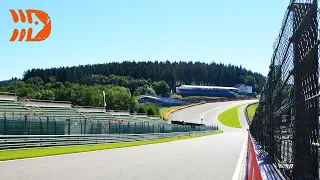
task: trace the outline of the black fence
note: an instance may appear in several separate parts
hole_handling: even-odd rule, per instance
[[[259,106],[250,126],[251,133],[265,150],[271,156],[278,167],[288,179],[319,179],[319,88],[318,47],[320,43],[318,33],[318,4],[317,0],[291,0],[286,12],[279,35],[274,45],[274,50],[266,83],[260,98]]]

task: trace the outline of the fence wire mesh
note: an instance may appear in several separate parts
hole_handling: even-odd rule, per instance
[[[278,167],[288,179],[319,179],[319,92],[319,69],[318,65],[319,53],[319,33],[318,24],[319,18],[318,2],[315,0],[291,0],[286,12],[279,35],[274,44],[274,51],[269,68],[269,72],[265,86],[261,94],[258,107],[250,126],[251,134],[255,137],[257,141],[272,158]]]

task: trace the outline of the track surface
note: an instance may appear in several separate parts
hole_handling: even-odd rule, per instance
[[[186,109],[171,115],[171,119],[194,122],[201,121],[200,118],[202,116],[206,124],[218,124],[225,132],[221,134],[192,139],[150,145],[100,151],[65,155],[29,159],[0,162],[1,175],[0,179],[11,180],[34,180],[41,179],[52,180],[71,179],[80,180],[84,179],[101,180],[115,179],[126,180],[153,180],[168,179],[181,180],[232,179],[244,140],[246,136],[246,130],[229,128],[222,125],[216,119],[217,115],[229,108],[250,101],[240,101],[236,102],[228,102],[207,104]],[[241,124],[245,125],[245,119],[240,107],[239,111]]]

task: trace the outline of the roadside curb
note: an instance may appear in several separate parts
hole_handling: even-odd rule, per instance
[[[170,120],[169,119],[169,116],[173,113],[178,111],[184,109],[191,107],[196,106],[203,104],[206,104],[206,102],[201,102],[203,103],[198,103],[185,106],[169,111],[167,114],[165,114],[163,119],[166,121]]]
[[[224,102],[233,101],[248,100],[250,100],[250,98],[247,99],[243,98],[242,99],[238,99],[236,100],[232,99],[228,100],[224,100],[210,101],[198,103],[189,105],[175,109],[170,111],[166,114],[165,114],[163,118],[166,122],[167,121],[169,120],[169,116],[173,113],[183,109],[191,107],[200,105],[208,103]]]

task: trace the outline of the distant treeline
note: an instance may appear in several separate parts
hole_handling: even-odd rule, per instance
[[[18,97],[23,97],[29,99],[51,100],[62,101],[70,101],[73,105],[88,106],[93,106],[104,107],[104,102],[103,91],[105,91],[105,100],[107,109],[120,110],[129,110],[132,112],[146,113],[150,115],[158,115],[158,109],[151,105],[139,106],[135,96],[144,95],[150,95],[154,96],[158,95],[163,96],[170,96],[170,87],[165,81],[151,82],[146,80],[129,78],[126,76],[116,76],[112,75],[108,76],[98,75],[91,75],[86,78],[85,84],[81,84],[68,81],[64,82],[64,83],[57,81],[55,77],[49,77],[49,82],[44,83],[42,79],[38,77],[32,77],[24,81],[17,79],[13,79],[9,85],[5,86],[0,86],[0,92],[4,92],[17,93]]]
[[[3,80],[5,81],[0,81],[0,87],[7,86],[14,80]]]
[[[120,63],[116,62],[102,64],[88,65],[82,65],[71,67],[65,67],[46,69],[37,69],[27,70],[24,74],[23,80],[26,80],[32,77],[40,77],[44,83],[50,82],[50,77],[55,77],[57,81],[62,82],[70,81],[68,82],[90,85],[100,83],[91,81],[94,79],[95,81],[101,77],[106,76],[110,77],[111,75],[120,76],[127,76],[128,81],[131,78],[137,80],[142,79],[142,81],[157,82],[164,80],[174,92],[175,87],[183,84],[202,85],[233,86],[240,83],[246,83],[254,86],[255,91],[259,92],[265,82],[265,78],[262,74],[253,72],[244,68],[237,66],[214,63],[192,62],[158,62],[159,61],[151,62],[152,61],[145,62],[125,61]],[[113,82],[105,82],[104,84],[113,84],[121,86],[121,84],[117,84]],[[92,77],[92,75],[104,75],[99,77]],[[136,88],[129,89],[132,91]]]

